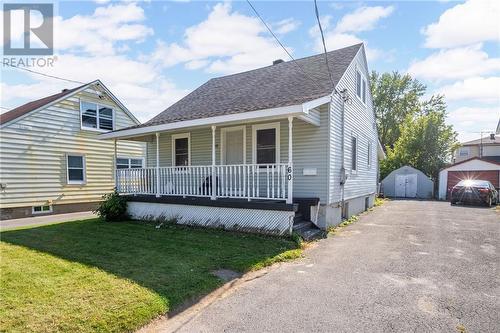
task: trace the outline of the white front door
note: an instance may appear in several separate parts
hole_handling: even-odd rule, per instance
[[[410,174],[408,175],[396,175],[395,186],[395,197],[402,197],[415,198],[417,194],[417,174]]]
[[[223,164],[229,165],[240,164],[244,164],[244,141],[245,137],[243,128],[237,128],[233,129],[225,129],[223,136],[223,147],[222,154]]]

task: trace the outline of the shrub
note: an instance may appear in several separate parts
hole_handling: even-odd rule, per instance
[[[121,197],[115,189],[114,192],[110,193],[104,194],[102,198],[103,200],[94,212],[100,217],[107,221],[116,221],[124,219],[128,216],[126,212],[127,208],[127,203],[125,198]]]

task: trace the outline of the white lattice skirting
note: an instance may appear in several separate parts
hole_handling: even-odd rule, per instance
[[[223,228],[227,230],[268,234],[277,235],[290,235],[293,223],[294,211],[270,210],[264,210],[240,208],[216,207],[172,204],[162,203],[136,202],[132,201],[128,203],[128,213],[132,218],[140,220],[163,220],[176,219],[179,224],[217,228]]]

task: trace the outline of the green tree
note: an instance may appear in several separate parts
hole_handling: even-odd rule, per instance
[[[391,73],[386,73],[380,74],[373,71],[370,78],[371,87],[375,112],[376,113],[379,139],[383,147],[392,147],[396,142],[400,135],[400,126],[408,116],[412,116],[421,110],[421,105],[420,100],[427,88],[417,80],[412,78],[409,74],[402,74],[396,71]]]
[[[435,180],[438,178],[439,170],[445,166],[449,162],[453,152],[458,147],[457,135],[452,126],[445,123],[446,117],[446,105],[444,100],[444,96],[439,95],[432,96],[430,100],[421,103],[419,108],[415,115],[408,115],[404,122],[399,126],[400,135],[394,144],[393,148],[387,147],[387,158],[381,162],[381,175],[382,179],[393,170],[405,165],[410,165],[422,171]]]

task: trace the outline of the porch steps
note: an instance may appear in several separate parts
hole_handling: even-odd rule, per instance
[[[306,241],[311,241],[317,239],[323,238],[326,236],[325,232],[317,227],[310,221],[305,220],[301,213],[297,212],[296,213],[294,218],[293,231],[298,234]]]

